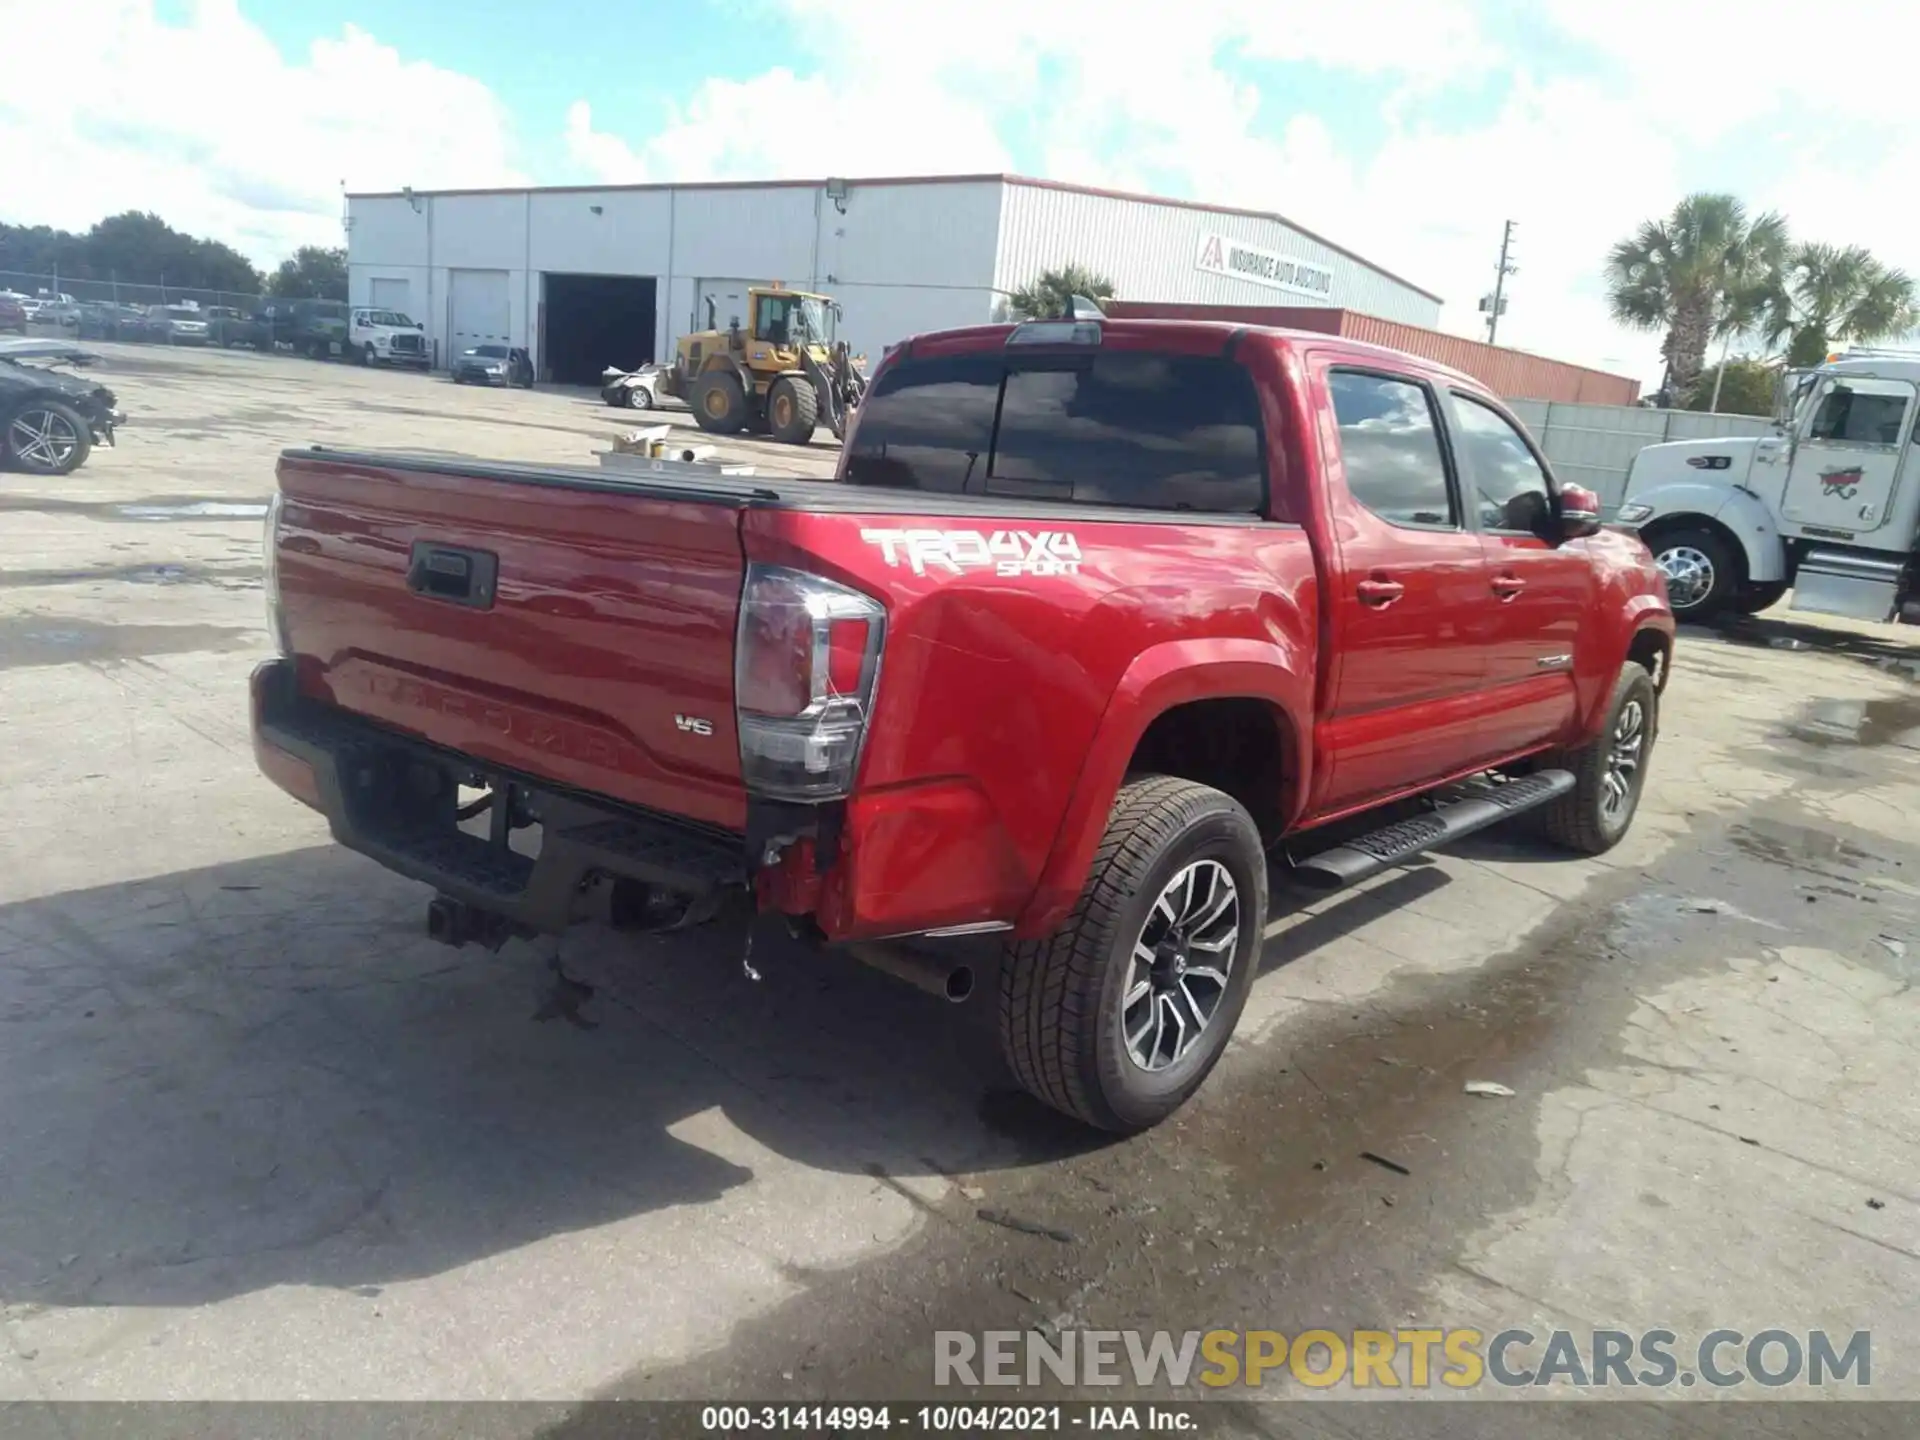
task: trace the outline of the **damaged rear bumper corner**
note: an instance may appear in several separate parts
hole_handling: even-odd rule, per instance
[[[532,777],[504,773],[487,762],[444,750],[298,694],[292,662],[282,659],[258,666],[252,678],[253,744],[259,768],[273,782],[325,816],[337,842],[445,895],[535,932],[558,934],[579,918],[577,902],[596,877],[635,881],[695,898],[751,895],[745,840],[559,789]],[[456,815],[461,784],[490,785],[508,806],[519,800],[539,819],[542,840],[536,857],[509,847],[505,825],[496,825],[491,839],[461,828]]]

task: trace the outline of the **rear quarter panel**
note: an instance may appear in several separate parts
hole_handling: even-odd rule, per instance
[[[847,859],[829,876],[821,897],[820,922],[837,939],[991,921],[1018,922],[1022,933],[1044,933],[1073,902],[1133,746],[1156,713],[1180,700],[1221,695],[1261,697],[1277,707],[1297,735],[1310,730],[1317,607],[1311,541],[1298,526],[1256,519],[1187,523],[1175,520],[992,520],[975,511],[945,517],[763,512],[749,512],[742,532],[749,560],[807,568],[884,599],[889,631],[872,724],[847,818]]]
[[[1605,528],[1597,534],[1574,542],[1585,550],[1595,571],[1594,601],[1584,618],[1575,652],[1578,729],[1576,743],[1592,739],[1602,727],[1615,680],[1643,635],[1658,635],[1664,655],[1670,660],[1677,627],[1666,594],[1665,580],[1639,536]],[[1664,687],[1666,663],[1657,678]]]

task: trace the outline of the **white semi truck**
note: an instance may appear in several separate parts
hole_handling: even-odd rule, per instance
[[[1878,621],[1920,621],[1920,353],[1855,351],[1815,369],[1786,372],[1771,434],[1657,444],[1641,450],[1632,463],[1617,521],[1637,529],[1665,572],[1675,617],[1697,621],[1722,612],[1758,613],[1792,592],[1794,609]]]

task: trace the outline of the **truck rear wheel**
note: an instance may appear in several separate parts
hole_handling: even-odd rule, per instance
[[[1658,694],[1648,670],[1636,662],[1624,663],[1610,698],[1605,724],[1596,738],[1581,748],[1553,753],[1540,760],[1542,768],[1563,768],[1575,774],[1575,788],[1540,811],[1540,822],[1550,840],[1583,854],[1596,855],[1611,849],[1625,835],[1636,812],[1658,728]]]
[[[775,440],[790,444],[808,444],[812,440],[818,421],[818,400],[810,383],[789,376],[776,381],[768,394],[767,413],[770,431]]]
[[[1120,791],[1086,885],[1068,922],[1050,938],[1008,945],[1002,960],[998,1009],[1003,1050],[1018,1082],[1047,1105],[1099,1128],[1121,1132],[1144,1130],[1171,1114],[1198,1089],[1225,1049],[1252,985],[1262,939],[1267,896],[1265,856],[1257,828],[1241,804],[1218,790],[1176,777],[1148,776],[1130,780]]]
[[[694,417],[700,428],[710,433],[726,435],[736,434],[745,426],[747,419],[747,402],[743,388],[737,377],[725,371],[712,371],[696,379],[691,399]]]

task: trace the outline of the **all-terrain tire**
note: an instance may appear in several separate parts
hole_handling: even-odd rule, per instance
[[[1257,828],[1243,806],[1223,792],[1177,777],[1147,776],[1130,779],[1120,790],[1082,893],[1064,927],[1045,939],[1010,944],[1002,955],[997,1012],[1003,1052],[1018,1083],[1044,1103],[1092,1126],[1121,1133],[1147,1129],[1173,1113],[1197,1090],[1223,1052],[1246,1001],[1257,965],[1267,904],[1267,863]],[[1217,860],[1231,878],[1237,894],[1237,925],[1225,984],[1191,1048],[1161,1070],[1147,1070],[1130,1054],[1124,1027],[1135,948],[1164,889],[1191,864]]]
[[[1539,767],[1568,769],[1575,775],[1575,788],[1539,811],[1540,824],[1550,840],[1582,854],[1596,855],[1611,849],[1627,833],[1641,797],[1658,729],[1658,694],[1648,670],[1636,662],[1626,662],[1616,679],[1601,730],[1587,745],[1542,756]],[[1616,775],[1616,755],[1630,727],[1639,737],[1634,766],[1626,775],[1625,801],[1616,808],[1609,804],[1609,775]]]
[[[725,435],[736,434],[747,424],[748,406],[742,385],[737,377],[727,371],[713,371],[700,376],[695,382],[690,399],[695,421],[701,429],[710,433]]]
[[[818,422],[818,400],[811,383],[790,376],[776,380],[767,397],[767,414],[770,432],[775,440],[789,444],[807,444],[811,442]]]

